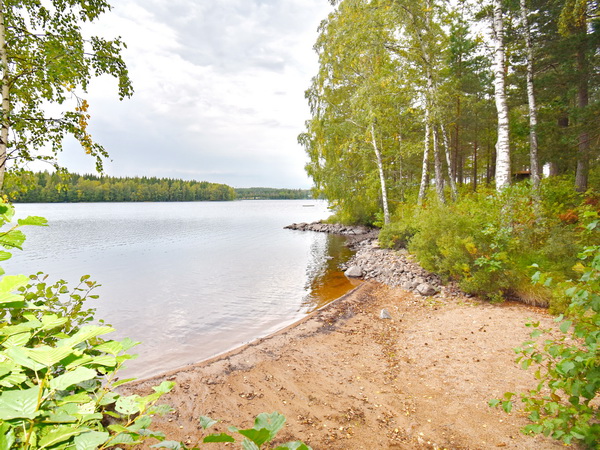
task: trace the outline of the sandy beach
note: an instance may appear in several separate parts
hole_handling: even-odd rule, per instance
[[[509,415],[488,406],[488,401],[508,391],[522,392],[535,384],[533,370],[523,371],[514,362],[514,348],[528,338],[528,330],[524,325],[530,318],[550,327],[554,319],[542,309],[511,302],[496,305],[468,298],[446,286],[437,296],[427,297],[370,281],[362,284],[350,293],[284,330],[213,359],[129,385],[128,390],[142,394],[151,393],[151,387],[165,380],[174,380],[178,385],[161,401],[175,407],[175,413],[156,418],[154,428],[162,430],[169,438],[195,445],[207,434],[199,425],[198,416],[205,415],[221,421],[211,432],[227,431],[227,426],[250,427],[258,413],[276,411],[286,415],[287,421],[276,442],[301,440],[316,449],[407,449],[424,448],[479,449],[499,448],[522,449],[565,448],[559,443],[541,436],[525,436],[518,430],[529,422],[522,412],[516,411]],[[239,444],[206,444],[207,448],[239,448]],[[392,319],[380,319],[380,313],[385,307]]]

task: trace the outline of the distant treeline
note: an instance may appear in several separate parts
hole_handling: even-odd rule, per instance
[[[234,200],[236,196],[235,190],[228,185],[212,183],[204,181],[187,181],[176,179],[149,177],[127,177],[123,178],[93,175],[64,174],[50,173],[46,171],[35,173],[27,172],[7,174],[4,186],[4,192],[12,202],[35,203],[68,202],[143,202],[148,201],[161,202],[184,201],[221,201]]]
[[[273,188],[253,187],[251,188],[236,188],[235,191],[238,199],[306,199],[311,198],[311,190],[295,189],[281,189]]]

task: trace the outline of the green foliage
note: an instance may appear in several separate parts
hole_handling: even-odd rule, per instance
[[[521,399],[532,423],[524,428],[524,433],[542,433],[569,444],[573,441],[579,441],[591,448],[600,448],[600,406],[598,402],[600,390],[600,246],[588,246],[580,254],[581,263],[576,268],[580,275],[578,281],[563,282],[559,288],[570,302],[565,315],[555,319],[560,325],[558,330],[541,329],[539,323],[528,323],[533,329],[530,335],[531,339],[515,350],[520,355],[517,360],[523,369],[536,368],[535,377],[540,381],[535,388],[521,395]],[[511,394],[507,394],[505,401],[492,400],[490,406],[502,405],[507,412],[512,408]],[[552,282],[547,275],[536,272],[534,282],[548,284]],[[600,221],[596,220],[587,225],[590,232],[600,226]],[[537,339],[543,335],[548,335],[541,345]]]
[[[56,156],[62,149],[64,137],[71,135],[80,143],[85,152],[95,158],[98,170],[102,169],[102,159],[108,155],[103,147],[93,141],[88,128],[89,117],[87,101],[81,97],[87,90],[91,79],[96,76],[110,75],[118,81],[119,98],[130,97],[133,91],[125,64],[121,57],[121,50],[126,46],[119,37],[109,40],[96,36],[87,36],[82,29],[87,23],[95,21],[111,8],[105,0],[51,0],[43,2],[10,0],[3,2],[0,17],[0,32],[6,44],[0,51],[3,68],[2,86],[4,99],[1,121],[4,130],[10,130],[6,142],[0,142],[0,181],[5,165],[5,157],[23,163],[37,159],[49,161],[57,165]],[[47,104],[53,104],[55,113],[49,116]]]
[[[421,208],[410,206],[399,207],[391,224],[382,228],[379,241],[386,247],[407,246],[425,268],[446,278],[458,281],[463,290],[497,301],[508,295],[515,295],[532,304],[550,306],[552,311],[563,312],[566,306],[563,295],[554,295],[551,288],[540,286],[532,287],[529,281],[531,265],[535,263],[558,281],[572,278],[577,253],[586,245],[597,245],[600,241],[598,230],[589,230],[585,227],[598,215],[598,199],[591,191],[585,195],[576,194],[568,181],[543,180],[541,203],[537,203],[528,185],[522,182],[499,193],[485,189],[472,193],[464,193],[458,202],[448,205],[433,202]]]
[[[236,199],[236,193],[232,187],[222,184],[174,179],[164,179],[153,177],[128,177],[124,178],[103,176],[70,174],[64,172],[58,173],[18,171],[14,173],[8,173],[5,180],[4,191],[12,201],[25,203],[80,202],[127,202],[150,201],[223,201]]]

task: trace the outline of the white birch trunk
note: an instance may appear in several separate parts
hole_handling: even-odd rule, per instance
[[[446,203],[444,192],[444,180],[442,168],[442,163],[440,153],[439,151],[438,134],[437,126],[433,123],[432,138],[434,157],[434,166],[435,176],[436,190],[438,199],[442,204]]]
[[[377,145],[374,125],[375,124],[371,123],[371,131],[372,143],[376,158],[380,179],[382,198],[383,207],[384,215],[384,224],[389,224],[390,220],[386,186],[385,177],[382,159],[381,154]]]
[[[454,171],[450,155],[450,149],[447,132],[443,124],[441,124],[441,128],[445,153],[446,163],[447,161],[448,174],[450,183],[452,200],[456,202],[458,195]]]
[[[537,112],[533,79],[533,59],[534,59],[531,35],[528,18],[529,11],[526,5],[526,0],[520,0],[521,16],[525,33],[525,39],[527,51],[527,77],[526,75],[530,129],[530,167],[532,183],[535,191],[539,191],[540,185],[540,174],[538,154],[537,123]]]
[[[6,32],[4,10],[3,1],[0,5],[0,62],[2,73],[1,100],[0,123],[0,192],[2,189],[6,169],[8,140],[9,132],[10,94],[10,77],[8,61],[8,56],[6,42]]]
[[[506,100],[505,85],[505,75],[504,71],[505,63],[504,35],[503,26],[503,15],[501,7],[501,0],[493,0],[493,26],[494,60],[494,77],[495,99],[498,121],[498,138],[496,146],[496,172],[495,176],[496,188],[499,191],[510,184],[511,178],[510,144],[509,139],[509,127],[508,108]]]
[[[427,187],[428,187],[428,168],[429,150],[430,130],[429,109],[426,105],[425,112],[425,127],[424,150],[421,180],[418,198],[418,205],[421,206],[425,200]]]

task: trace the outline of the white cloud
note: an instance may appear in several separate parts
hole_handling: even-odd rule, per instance
[[[108,173],[116,175],[149,175],[207,179],[239,186],[262,185],[272,186],[307,187],[311,184],[304,173],[304,150],[295,142],[309,113],[303,95],[317,67],[312,47],[317,36],[317,26],[331,8],[325,0],[223,0],[216,2],[185,0],[119,0],[114,9],[94,26],[94,32],[107,37],[122,36],[128,47],[124,55],[134,84],[135,93],[132,99],[120,103],[116,98],[116,83],[108,77],[94,81],[90,90],[93,135],[107,148],[114,162],[108,165]],[[74,156],[74,149],[69,149],[65,162],[68,166],[81,164],[82,158]]]

